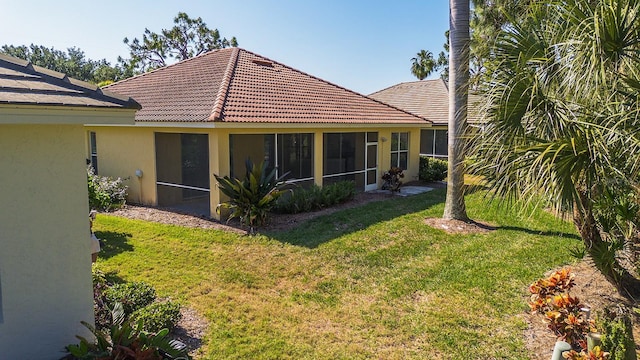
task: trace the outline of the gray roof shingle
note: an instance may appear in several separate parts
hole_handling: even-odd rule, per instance
[[[373,93],[369,95],[369,97],[394,106],[409,112],[423,117],[431,121],[436,125],[448,125],[448,112],[449,94],[447,84],[441,79],[435,79],[433,80],[425,80],[401,83]],[[468,123],[476,123],[480,120],[478,112],[480,97],[476,95],[470,94],[469,98],[468,119]]]
[[[139,109],[140,105],[131,98],[101,90],[97,86],[75,79],[69,78],[64,74],[33,65],[28,61],[0,54],[0,104],[38,105],[83,107]]]

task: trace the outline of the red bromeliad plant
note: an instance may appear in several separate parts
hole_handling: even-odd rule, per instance
[[[405,178],[404,177],[403,169],[398,167],[392,167],[383,174],[382,178],[384,181],[382,189],[386,190],[390,190],[394,192],[399,191],[402,184],[401,178]]]
[[[529,288],[532,295],[529,302],[532,312],[544,315],[550,329],[559,339],[567,342],[576,349],[587,349],[586,334],[595,330],[592,321],[588,320],[583,310],[583,306],[577,297],[572,297],[569,293],[570,289],[575,285],[574,276],[569,268],[565,268],[553,273],[548,279],[541,279],[533,283]]]

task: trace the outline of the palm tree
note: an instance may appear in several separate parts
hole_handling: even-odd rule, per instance
[[[640,4],[633,0],[565,0],[543,5],[532,5],[527,14],[501,34],[494,49],[493,70],[487,89],[486,129],[474,145],[475,163],[471,171],[484,177],[497,196],[509,200],[541,201],[571,215],[588,253],[602,274],[624,294],[634,296],[640,293],[638,283],[622,265],[618,257],[625,244],[638,239],[638,188],[636,181],[640,167],[640,141],[638,137],[640,122]]]
[[[468,220],[464,199],[464,150],[465,146],[464,135],[466,126],[469,80],[469,49],[470,37],[469,32],[470,4],[469,0],[450,0],[450,34],[449,77],[449,108],[448,131],[448,175],[445,207],[443,219]]]
[[[412,74],[420,80],[424,79],[439,68],[438,62],[434,59],[433,55],[430,51],[422,50],[417,53],[415,57],[411,59],[412,63],[411,70]]]

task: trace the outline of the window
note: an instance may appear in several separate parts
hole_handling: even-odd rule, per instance
[[[90,132],[89,135],[89,145],[90,165],[93,167],[95,174],[98,174],[98,167],[97,150],[96,133],[94,132]]]
[[[433,157],[446,158],[448,154],[448,130],[421,130],[421,135],[420,154]]]
[[[401,133],[392,133],[391,138],[391,167],[398,167],[405,170],[408,168],[408,144],[409,132],[403,132]]]

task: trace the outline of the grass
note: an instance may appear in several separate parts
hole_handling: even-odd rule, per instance
[[[200,357],[207,359],[247,358],[254,359],[529,359],[523,340],[526,286],[550,269],[571,261],[570,249],[580,243],[571,226],[542,211],[516,212],[487,201],[481,192],[467,196],[467,208],[471,218],[498,226],[498,230],[485,234],[452,235],[430,228],[423,223],[424,217],[440,217],[443,210],[444,190],[436,190],[425,194],[373,203],[314,219],[291,231],[249,237],[212,230],[191,229],[100,215],[94,226],[105,245],[99,259],[100,268],[125,281],[147,281],[155,286],[160,296],[169,296],[195,309],[209,321],[209,328]]]

